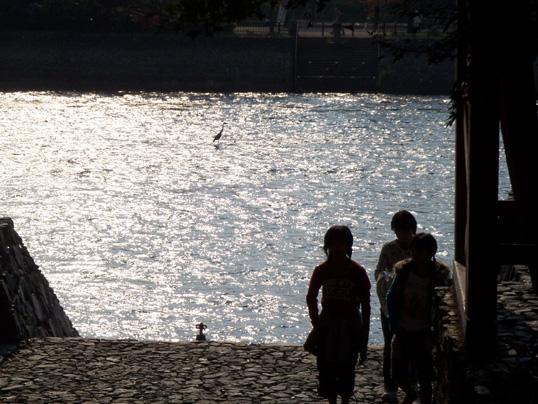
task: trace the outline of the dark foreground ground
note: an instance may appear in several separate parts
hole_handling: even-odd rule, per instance
[[[303,351],[302,347],[289,345],[249,345],[223,342],[195,343],[123,341],[73,338],[49,338],[30,340],[22,345],[16,354],[4,360],[0,367],[0,403],[20,402],[135,403],[316,403],[321,402],[316,392],[316,370],[314,357]],[[357,368],[357,388],[354,402],[367,403],[380,403],[382,392],[381,362],[382,347],[370,347],[368,363]]]

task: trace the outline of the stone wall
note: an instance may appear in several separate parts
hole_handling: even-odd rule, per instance
[[[201,37],[193,39],[170,33],[153,34],[28,32],[0,33],[0,52],[2,56],[0,67],[0,90],[38,90],[113,91],[121,90],[172,91],[286,91],[291,88],[293,41],[289,38],[275,38]]]
[[[437,382],[434,397],[434,402],[438,404],[450,404],[463,403],[465,381],[463,372],[461,372],[465,365],[464,342],[456,299],[453,289],[448,287],[436,289],[434,312],[434,323],[436,338],[435,352],[436,378]]]
[[[447,95],[451,92],[455,76],[454,65],[454,61],[447,60],[437,64],[429,64],[426,55],[405,55],[400,59],[395,61],[389,50],[385,49],[381,53],[381,57],[379,61],[379,72],[377,90],[382,93],[426,95],[443,94]]]
[[[498,328],[497,350],[489,359],[476,360],[468,356],[464,348],[464,340],[454,290],[450,288],[437,289],[436,320],[437,379],[436,404],[458,404],[462,403],[475,404],[538,404],[538,296],[531,292],[531,284],[520,282],[501,282],[498,286],[497,324]]]
[[[1,32],[0,37],[0,52],[2,59],[0,66],[0,91],[49,90],[88,91],[206,91],[210,92],[259,91],[271,92],[318,91],[344,91],[355,92],[366,91],[401,94],[450,94],[454,77],[453,60],[430,66],[425,56],[408,55],[395,62],[390,49],[380,47],[372,40],[347,38],[345,42],[354,42],[351,53],[349,47],[327,45],[330,39],[300,39],[297,52],[294,37],[201,37],[193,39],[170,33],[72,33],[50,32]],[[316,65],[330,76],[336,65],[338,71],[350,64],[351,77],[329,77],[304,84],[294,78],[301,75],[301,52],[309,41],[327,43],[316,52],[315,48],[306,64],[315,70]],[[364,52],[359,48],[369,41],[376,52]],[[375,73],[363,72],[365,66],[373,66]],[[362,60],[355,60],[354,54],[361,54]],[[538,64],[535,64],[535,75],[538,79]]]
[[[14,229],[13,221],[9,218],[0,218],[0,324],[0,343],[9,342],[36,337],[77,337],[78,333],[66,315],[52,289],[25,247],[21,239]]]
[[[3,60],[0,66],[0,90],[51,90],[96,91],[138,90],[157,91],[273,91],[277,92],[310,91],[375,91],[388,93],[427,94],[449,94],[453,76],[451,63],[430,67],[424,58],[407,57],[393,65],[391,56],[384,57],[378,65],[377,43],[368,39],[347,39],[351,46],[330,45],[330,41],[322,38],[306,40],[300,38],[299,49],[303,49],[310,41],[324,43],[319,49],[313,49],[306,65],[312,68],[317,64],[327,77],[309,84],[299,83],[293,77],[302,66],[294,60],[302,52],[296,53],[294,37],[203,37],[192,39],[169,33],[154,34],[26,32],[2,32],[0,36],[0,51]],[[335,79],[333,71],[325,71],[332,66],[341,74],[342,66],[351,65],[349,71],[360,79],[342,76]],[[367,74],[363,71],[365,66],[372,66],[380,71]],[[367,42],[375,51],[365,53],[361,50]],[[363,58],[357,61],[355,54]]]

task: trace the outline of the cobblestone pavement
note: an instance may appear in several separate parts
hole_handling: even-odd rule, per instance
[[[300,346],[263,344],[258,345],[218,342],[185,343],[173,342],[147,342],[124,340],[104,340],[73,338],[31,339],[22,345],[16,354],[5,360],[0,366],[0,403],[18,402],[137,403],[310,403],[322,403],[316,392],[316,370],[314,357],[306,353]],[[370,347],[367,365],[358,367],[356,396],[352,402],[369,403],[380,403],[382,392],[381,362],[382,347]]]

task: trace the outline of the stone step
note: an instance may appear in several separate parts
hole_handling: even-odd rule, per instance
[[[34,339],[24,342],[16,353],[0,365],[0,402],[97,402],[102,403],[117,402],[218,403],[222,402],[239,403],[319,403],[324,402],[317,394],[317,372],[314,358],[297,345],[260,344],[252,345],[224,342],[150,342],[127,340],[107,340],[72,338]],[[381,361],[383,348],[373,345],[369,350],[369,361],[357,368],[355,402],[368,403],[381,403],[382,389]]]

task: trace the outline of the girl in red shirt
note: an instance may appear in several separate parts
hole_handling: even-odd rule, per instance
[[[350,229],[346,226],[332,226],[325,234],[323,248],[328,259],[315,268],[311,278],[306,299],[312,324],[314,328],[317,362],[319,374],[319,394],[328,399],[329,403],[336,403],[337,395],[341,396],[343,404],[348,403],[354,391],[355,368],[359,355],[362,363],[366,360],[370,317],[370,282],[364,268],[351,259],[353,239]],[[321,312],[319,314],[317,296],[322,288]]]

